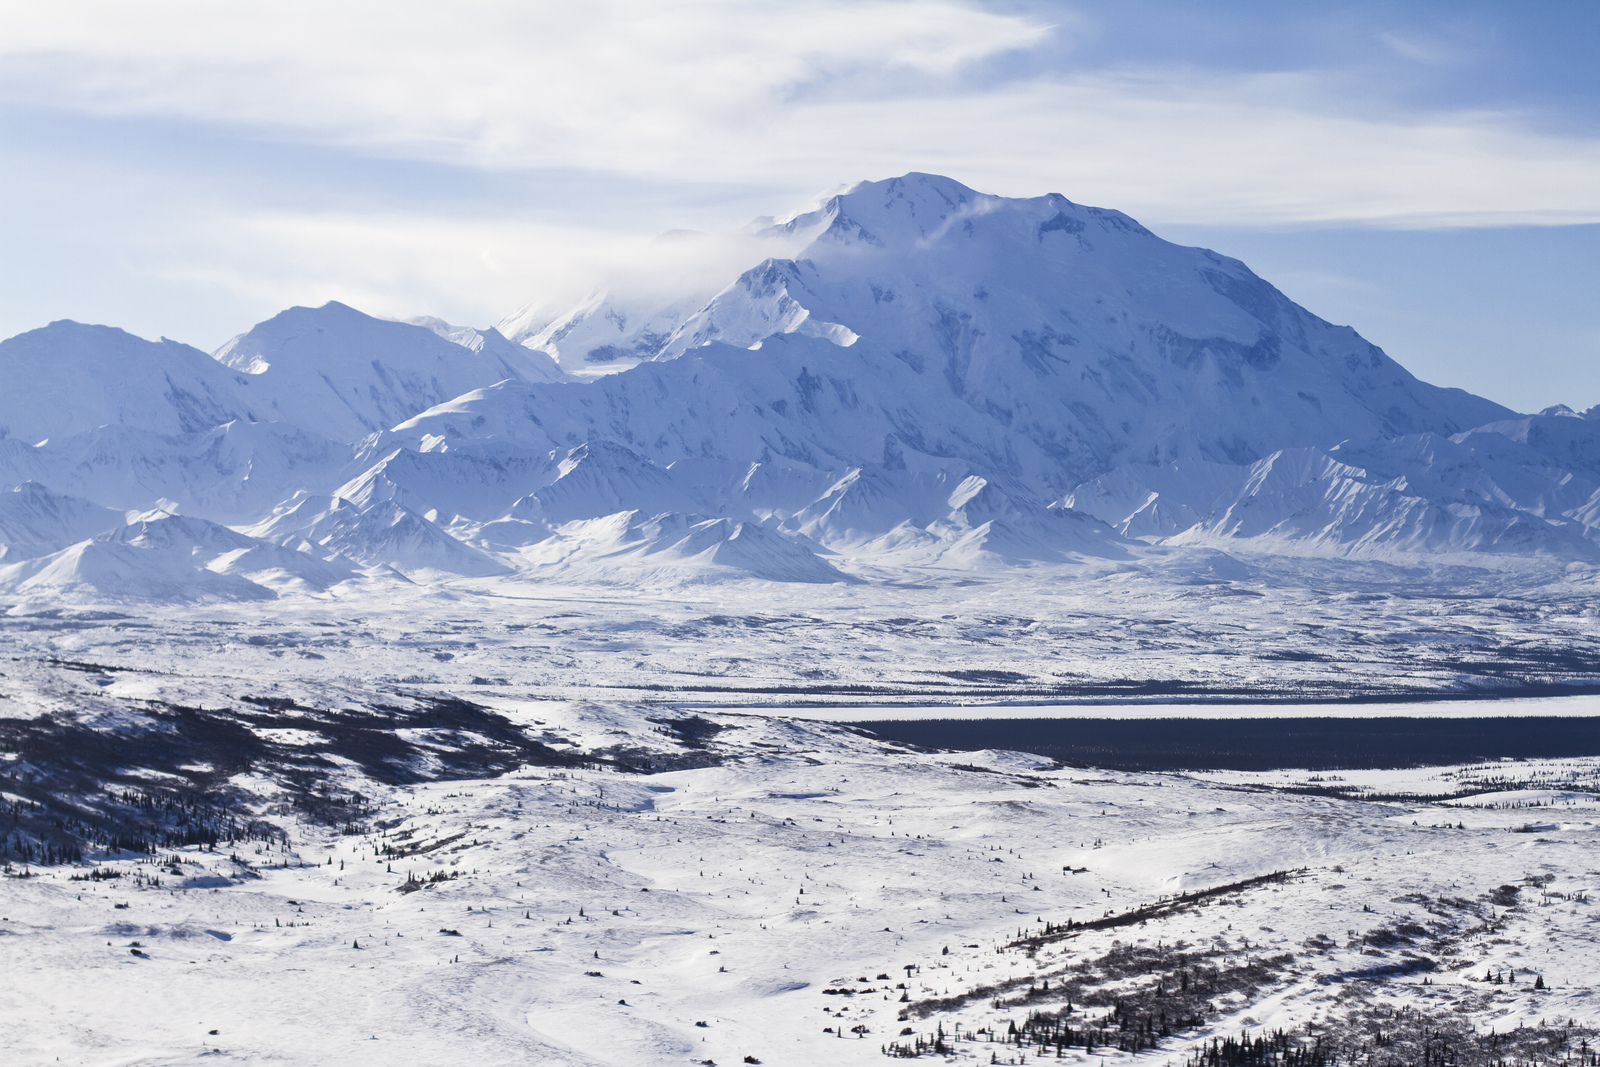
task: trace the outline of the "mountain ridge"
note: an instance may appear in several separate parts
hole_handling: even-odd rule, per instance
[[[983,195],[949,178],[918,174],[855,185],[791,216],[758,224],[751,254],[775,248],[709,296],[645,299],[595,294],[567,310],[523,311],[483,331],[426,318],[381,321],[340,303],[284,311],[207,355],[172,342],[149,343],[111,329],[62,322],[0,343],[0,368],[18,368],[23,389],[0,401],[0,478],[132,511],[160,507],[226,523],[304,552],[432,581],[537,573],[557,558],[566,572],[604,558],[609,582],[621,567],[706,558],[696,577],[739,574],[776,580],[847,580],[854,562],[980,570],[1128,558],[1147,543],[1319,555],[1595,559],[1600,535],[1600,424],[1566,410],[1523,416],[1479,396],[1422,382],[1351,328],[1326,323],[1228,256],[1167,242],[1121,212],[1076,204],[1059,194],[1017,199]],[[104,365],[118,370],[74,409],[33,411],[32,395],[70,397],[74,380]],[[284,517],[312,497],[322,501],[297,538]],[[17,532],[4,559],[54,543]]]

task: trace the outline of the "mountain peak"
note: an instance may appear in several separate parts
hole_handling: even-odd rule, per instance
[[[247,385],[270,419],[290,422],[347,442],[394,426],[429,408],[486,385],[508,379],[543,381],[553,377],[548,367],[538,366],[539,358],[495,336],[447,337],[437,327],[377,318],[334,300],[317,308],[293,306],[229,341],[213,355],[218,362],[248,375]]]
[[[876,181],[860,181],[836,198],[846,210],[861,211],[901,212],[909,216],[935,217],[941,220],[983,201],[997,201],[1003,198],[981,194],[957,181],[944,176],[914,172],[905,175]]]
[[[248,407],[235,396],[232,375],[199,350],[171,340],[149,341],[115,327],[60,320],[0,342],[0,380],[6,383],[0,398],[0,427],[28,443],[90,431],[109,424],[119,423],[168,434],[201,431],[245,415]]]

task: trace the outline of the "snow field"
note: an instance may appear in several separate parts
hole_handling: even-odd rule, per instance
[[[81,708],[107,698],[212,702],[268,685],[285,695],[371,685],[442,694],[502,705],[584,697],[600,701],[652,699],[707,706],[903,706],[1161,702],[1322,699],[1473,695],[1591,685],[1600,638],[1593,596],[1557,576],[1463,573],[1333,574],[1314,568],[1300,575],[1195,584],[1155,571],[841,585],[729,582],[710,587],[652,590],[535,582],[509,589],[487,579],[426,586],[345,583],[325,593],[243,605],[104,604],[89,608],[18,606],[0,616],[4,645],[18,660],[0,694],[3,715],[32,715],[42,707]],[[52,659],[101,665],[102,671],[50,667]],[[895,711],[839,711],[840,717],[894,717]]]
[[[1284,1025],[1335,1015],[1348,991],[1468,1013],[1488,1026],[1560,1016],[1596,1022],[1591,988],[1597,916],[1582,894],[1594,891],[1595,794],[1562,808],[1561,824],[1538,834],[1509,832],[1527,822],[1525,809],[1373,804],[1186,777],[1042,769],[1018,754],[919,755],[825,732],[801,755],[783,723],[754,717],[727,727],[739,756],[725,765],[651,775],[531,771],[492,781],[437,783],[382,791],[358,834],[287,824],[289,847],[163,851],[160,864],[120,859],[2,881],[6,987],[0,1009],[16,1063],[376,1062],[733,1063],[880,1063],[880,1045],[905,1030],[1002,1028],[1029,1008],[991,1005],[1122,944],[1203,947],[1225,965],[1289,953],[1286,977],[1258,998],[1225,1001],[1204,1028],[1163,1042],[1163,1063],[1205,1034]],[[1296,874],[1134,926],[1081,932],[1030,954],[1006,944],[1072,918],[1079,923],[1277,870]],[[1455,901],[1477,901],[1506,883],[1526,886],[1492,923],[1462,922]],[[1372,950],[1362,938],[1409,924],[1456,923],[1447,951],[1421,934]],[[922,1014],[918,1003],[997,986],[954,1011]],[[1379,978],[1350,977],[1420,957],[1438,968]],[[1508,967],[1523,975],[1515,988],[1472,981]],[[103,882],[67,880],[96,866],[123,874]],[[959,1058],[988,1061],[981,1041]]]

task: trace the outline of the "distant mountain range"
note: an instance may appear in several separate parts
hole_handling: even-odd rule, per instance
[[[544,574],[617,583],[750,577],[789,582],[861,581],[862,568],[1006,569],[1135,556],[1150,543],[1308,556],[1461,561],[1600,561],[1600,421],[1560,408],[1525,416],[1463,391],[1423,383],[1349,327],[1331,325],[1292,302],[1237,260],[1165,242],[1120,212],[1081,206],[1056,195],[1017,200],[979,194],[947,178],[916,174],[858,185],[806,212],[754,225],[755,242],[787,253],[752,264],[720,290],[651,298],[599,292],[559,314],[524,309],[492,330],[377,319],[340,304],[285,310],[212,354],[63,320],[0,343],[0,595],[11,600],[248,598],[323,591],[344,582],[514,580]]]

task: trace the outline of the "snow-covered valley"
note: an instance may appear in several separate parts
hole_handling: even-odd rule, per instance
[[[922,589],[836,586],[835,603],[777,598],[771,583],[737,582],[645,598],[546,587],[512,600],[494,578],[400,597],[63,610],[5,620],[3,741],[10,826],[0,940],[8,979],[0,1006],[17,1063],[289,1062],[662,1064],[880,1062],[886,1050],[936,1042],[959,1062],[1022,1062],[1060,1045],[1068,1059],[1182,1059],[1205,1040],[1282,1028],[1354,1061],[1381,1040],[1408,1049],[1443,1031],[1461,1063],[1527,1054],[1562,1063],[1594,1035],[1592,891],[1600,758],[1525,760],[1407,771],[1131,773],[1062,765],[1021,753],[923,751],[828,722],[829,704],[1028,701],[1037,692],[1099,693],[1088,713],[1193,691],[1379,695],[1460,684],[1440,663],[1452,633],[1479,636],[1451,653],[1457,669],[1476,656],[1488,683],[1522,691],[1554,669],[1535,644],[1582,658],[1592,619],[1578,602],[1529,622],[1523,597],[1241,595],[1231,587],[1116,583],[1072,578],[1076,601],[1032,580]],[[40,857],[37,842],[77,842],[70,857]],[[1508,711],[1538,715],[1547,701],[1523,700]]]
[[[938,1042],[941,1062],[1180,1060],[1205,1039],[1280,1030],[1349,1060],[1443,1041],[1460,1063],[1524,1056],[1571,1062],[1600,1026],[1592,985],[1596,760],[1346,775],[1382,792],[1416,794],[1400,802],[1308,794],[1321,775],[1263,784],[1240,775],[1141,775],[1052,767],[1016,754],[943,755],[908,751],[830,727],[761,717],[672,718],[631,706],[606,713],[554,703],[525,708],[521,722],[552,730],[606,728],[635,738],[687,736],[711,765],[639,776],[599,767],[522,767],[499,778],[371,785],[324,826],[279,814],[228,840],[33,871],[4,882],[5,1021],[12,1062],[127,1063],[271,1062],[673,1064],[882,1062],[885,1052]]]

